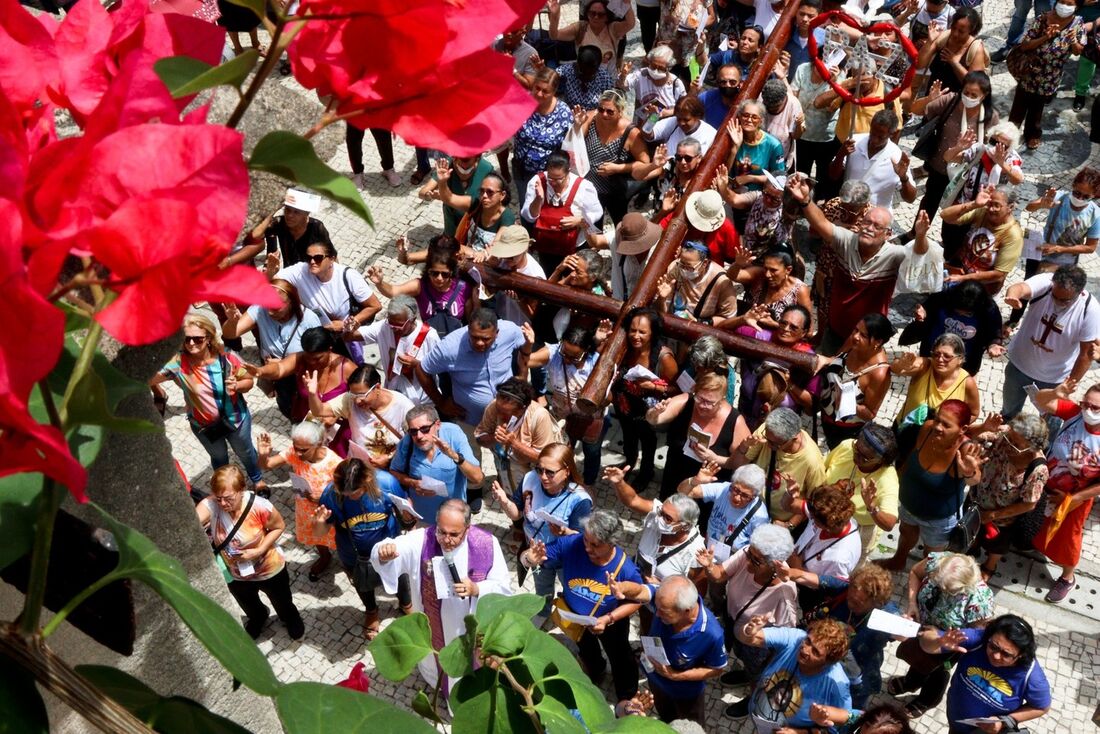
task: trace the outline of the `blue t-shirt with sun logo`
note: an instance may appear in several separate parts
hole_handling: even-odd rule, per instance
[[[1038,662],[1027,665],[994,666],[989,660],[983,638],[983,629],[962,629],[965,639],[962,646],[968,650],[959,660],[947,696],[947,712],[949,721],[985,717],[993,717],[1008,714],[1026,705],[1040,709],[1048,708],[1051,704],[1050,686]],[[958,731],[979,732],[979,728],[961,725]]]
[[[553,569],[562,568],[564,579],[563,596],[572,611],[577,614],[596,616],[607,614],[621,603],[608,591],[607,574],[613,573],[622,560],[622,566],[614,578],[643,584],[643,579],[632,561],[624,556],[623,550],[616,547],[610,561],[599,567],[591,561],[584,547],[582,532],[558,538],[546,547],[547,559],[543,565]]]

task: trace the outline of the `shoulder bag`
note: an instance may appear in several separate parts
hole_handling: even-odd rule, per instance
[[[956,93],[955,97],[948,107],[938,116],[924,122],[917,133],[917,139],[913,147],[911,157],[926,161],[932,158],[936,153],[942,137],[943,130],[948,119],[960,101],[962,93]]]
[[[248,516],[253,505],[256,497],[254,492],[250,494],[243,512],[221,543],[214,545],[212,542],[212,547],[215,558],[215,563],[218,567],[227,583],[233,582],[235,580],[228,568],[228,564],[222,553],[236,535],[245,520]]]

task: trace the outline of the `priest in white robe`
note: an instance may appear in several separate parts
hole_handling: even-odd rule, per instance
[[[494,593],[510,595],[512,591],[510,574],[498,541],[490,532],[471,526],[471,510],[463,500],[449,499],[439,507],[434,525],[418,528],[403,536],[374,545],[370,562],[379,575],[388,594],[397,593],[399,577],[404,573],[409,576],[414,611],[424,612],[428,617],[433,646],[438,650],[465,632],[465,615],[474,613],[479,596]],[[440,672],[437,656],[431,655],[418,663],[421,673],[430,686],[436,686]],[[459,578],[458,583],[453,580],[450,565]]]

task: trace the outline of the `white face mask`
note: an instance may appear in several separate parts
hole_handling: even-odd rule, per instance
[[[964,94],[961,99],[963,106],[968,109],[971,109],[977,106],[982,102],[982,98],[973,98],[968,96]]]
[[[701,275],[700,269],[696,266],[688,267],[681,264],[681,273],[686,280],[693,281],[697,280]]]
[[[678,523],[674,524],[667,522],[663,517],[659,516],[656,519],[656,527],[662,535],[672,534],[678,531]]]
[[[1082,415],[1083,419],[1086,424],[1096,426],[1094,425],[1100,424],[1100,410],[1082,409]]]
[[[661,82],[666,80],[668,76],[668,71],[658,71],[651,69],[648,70],[651,79],[655,81]]]
[[[1070,202],[1073,207],[1078,208],[1082,208],[1088,204],[1089,200],[1080,198],[1076,196],[1071,193],[1070,197]]]
[[[1055,5],[1055,13],[1061,18],[1067,18],[1073,15],[1076,11],[1076,6],[1059,3]]]
[[[454,164],[455,170],[460,174],[465,176],[472,174],[476,169],[477,165],[476,162],[474,166],[466,167]]]

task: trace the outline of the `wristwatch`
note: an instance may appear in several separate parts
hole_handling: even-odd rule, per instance
[[[453,460],[456,466],[460,466],[464,464],[466,460],[464,456],[460,452],[457,458]]]

